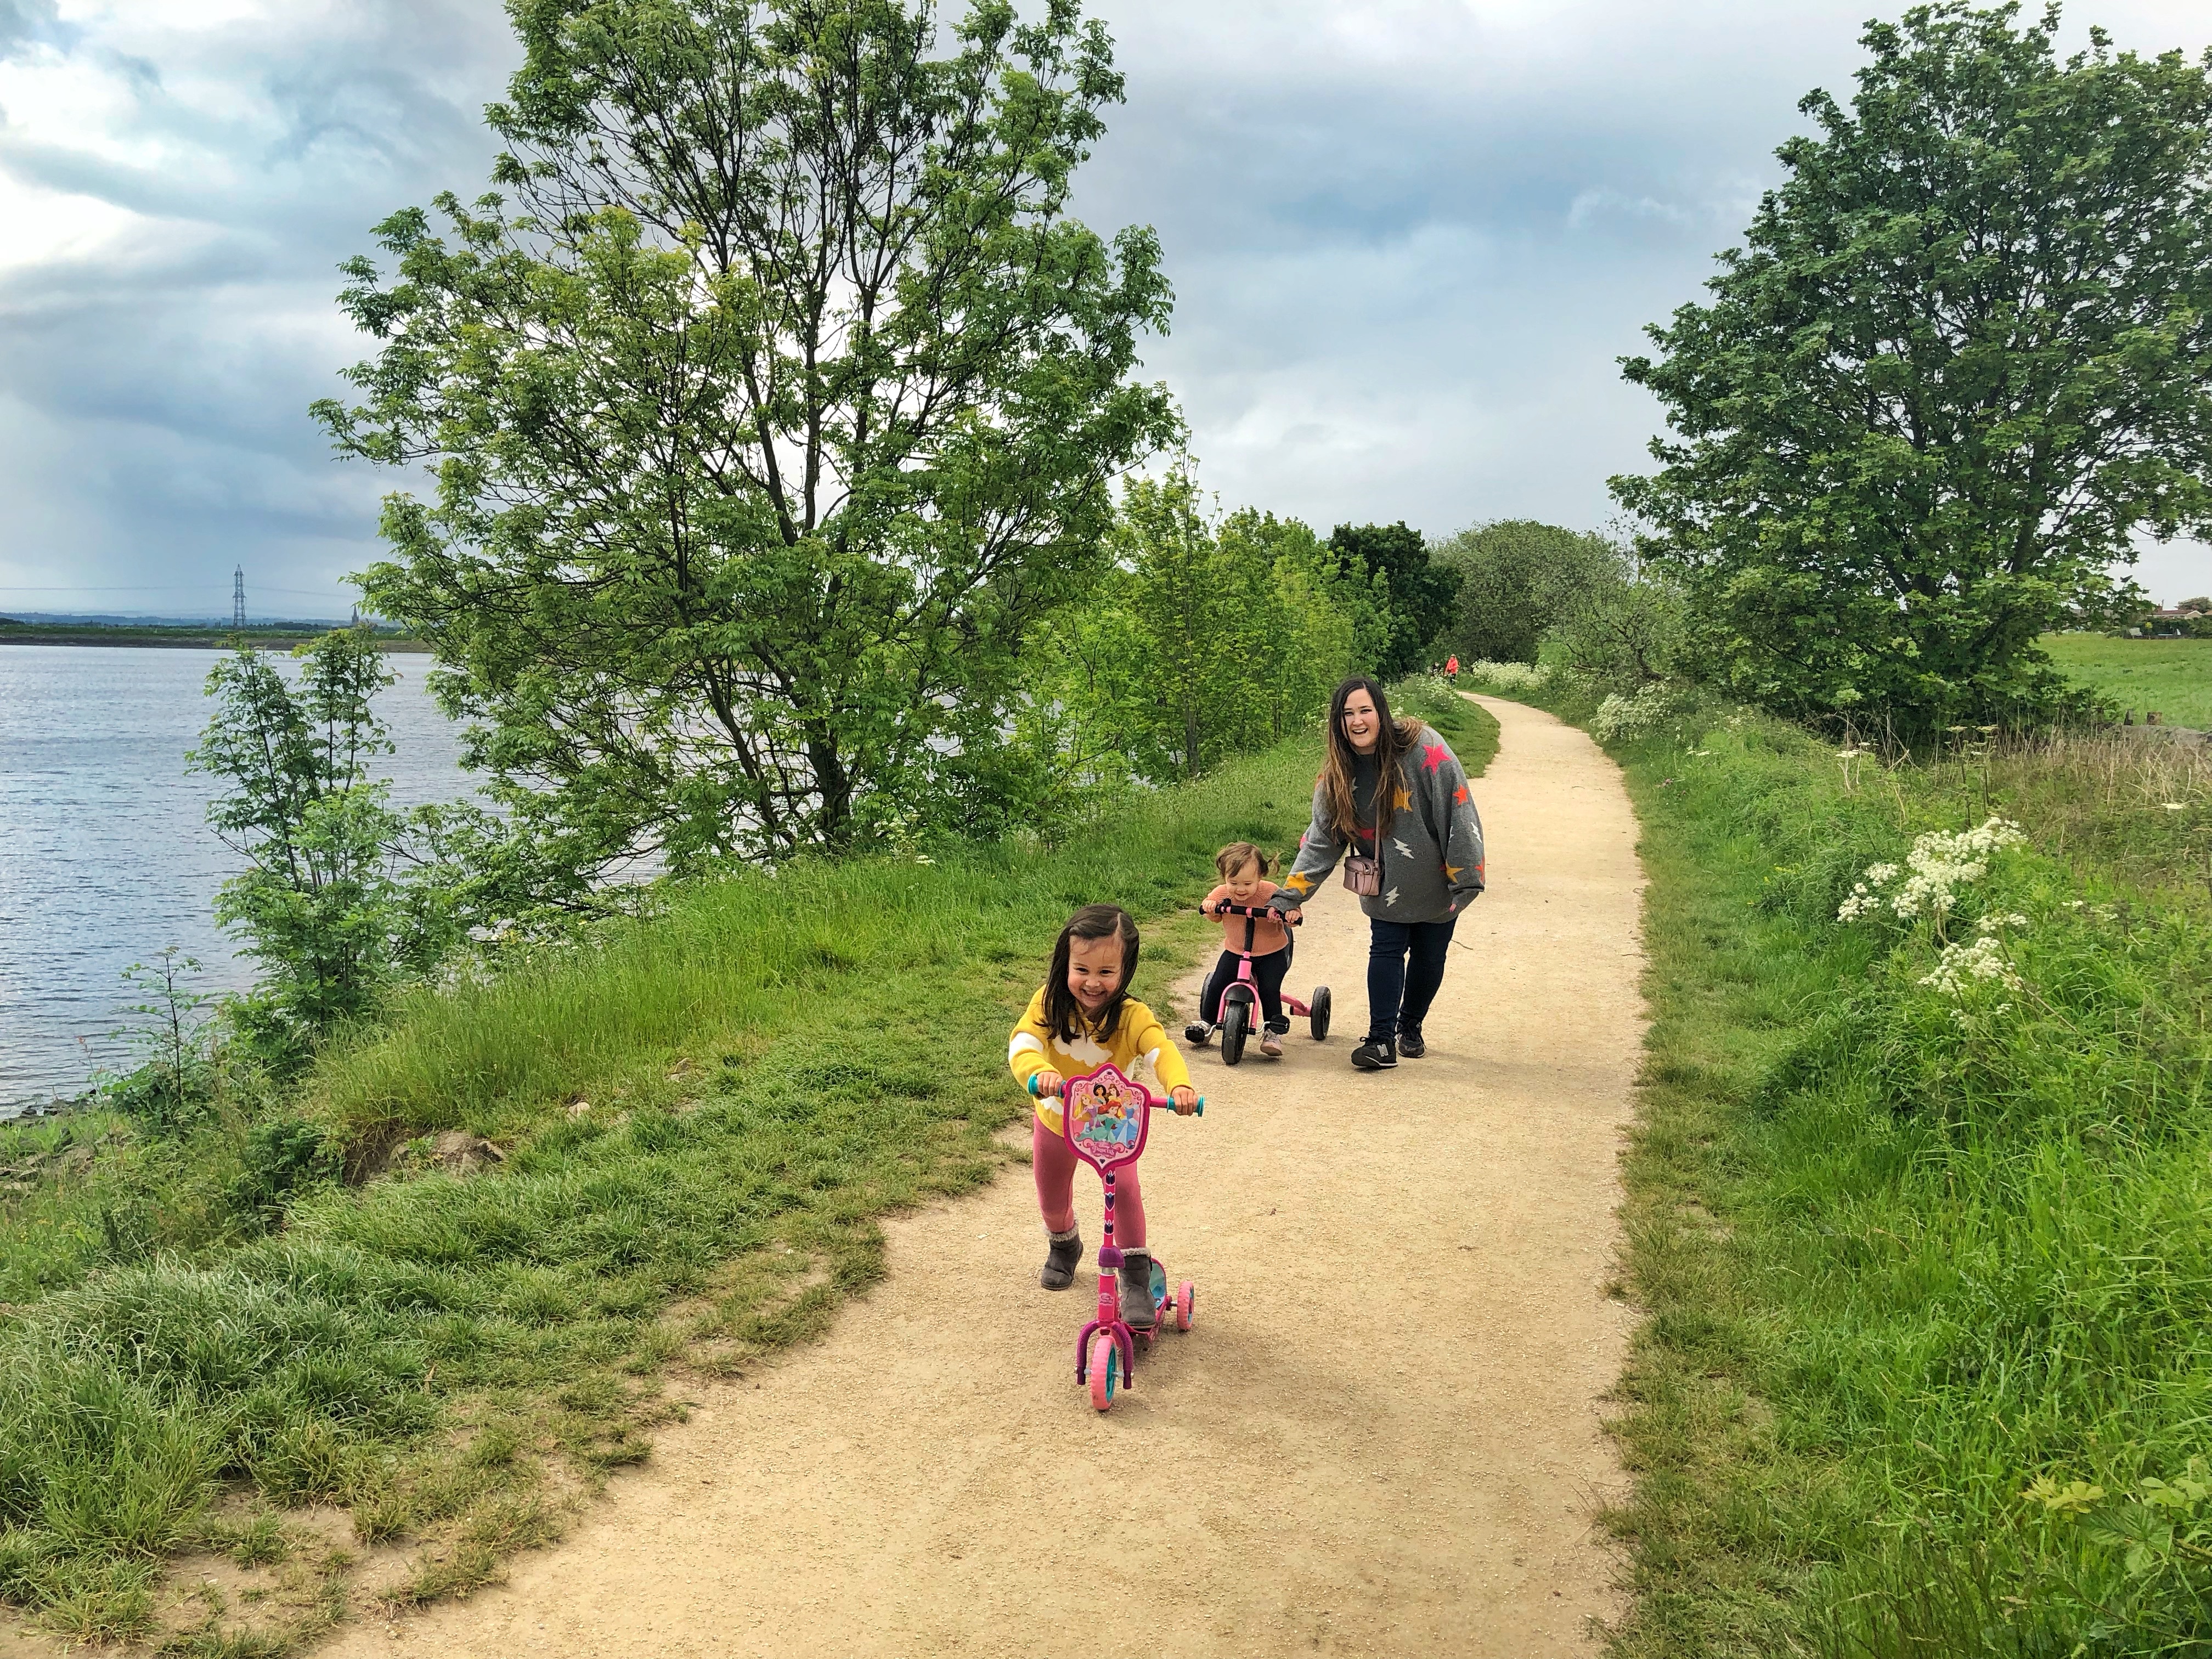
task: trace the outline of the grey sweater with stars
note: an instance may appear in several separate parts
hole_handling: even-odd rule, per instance
[[[1455,917],[1485,887],[1483,831],[1463,768],[1437,732],[1425,726],[1401,759],[1391,820],[1380,836],[1381,891],[1359,902],[1369,917],[1403,923],[1436,922]],[[1369,854],[1375,847],[1376,762],[1366,756],[1355,765],[1354,795],[1359,829],[1353,837],[1340,836],[1331,821],[1322,786],[1317,781],[1311,820],[1292,868],[1269,903],[1280,911],[1302,906],[1350,849]]]

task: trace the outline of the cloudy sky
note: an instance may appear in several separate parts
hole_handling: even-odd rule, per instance
[[[1697,295],[1714,252],[1737,239],[1808,88],[1848,92],[1866,0],[1094,0],[1115,36],[1131,94],[1081,185],[1080,212],[1101,230],[1136,220],[1158,227],[1179,298],[1174,330],[1148,356],[1185,405],[1205,480],[1225,506],[1255,503],[1316,524],[1403,519],[1436,535],[1502,515],[1595,527],[1609,518],[1604,477],[1640,466],[1656,410],[1616,374],[1644,325]],[[497,0],[0,0],[0,610],[224,613],[234,564],[243,564],[257,615],[342,614],[348,574],[375,556],[375,499],[394,480],[331,459],[304,410],[363,349],[334,308],[335,267],[392,208],[482,186],[492,148],[478,118],[517,58]],[[2071,9],[2076,35],[2097,20],[2126,48],[2201,50],[2212,38],[2212,8],[2200,0],[2103,0]],[[2140,574],[2162,600],[2212,587],[2212,557],[2192,547],[2151,550]]]

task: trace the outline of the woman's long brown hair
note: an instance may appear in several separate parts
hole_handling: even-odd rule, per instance
[[[1084,907],[1073,915],[1057,939],[1044,991],[1044,1021],[1048,1030],[1063,1043],[1073,1041],[1089,1030],[1096,1037],[1107,1038],[1116,1031],[1139,958],[1139,938],[1133,920],[1119,907],[1102,903]],[[1087,1019],[1067,984],[1073,940],[1094,941],[1118,936],[1123,950],[1123,973],[1115,994],[1095,1025]]]
[[[1343,732],[1343,712],[1349,697],[1355,690],[1364,690],[1370,695],[1377,715],[1378,734],[1374,757],[1378,772],[1374,810],[1377,833],[1389,826],[1395,817],[1395,787],[1402,758],[1425,728],[1417,719],[1393,720],[1384,688],[1366,675],[1345,678],[1331,696],[1328,720],[1327,763],[1322,776],[1326,805],[1334,828],[1340,839],[1351,842],[1359,827],[1355,805],[1355,767],[1358,757]]]

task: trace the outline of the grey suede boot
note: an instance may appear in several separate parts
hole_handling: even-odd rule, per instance
[[[1121,1319],[1134,1330],[1151,1330],[1156,1324],[1156,1311],[1152,1283],[1152,1261],[1147,1250],[1126,1249],[1119,1272],[1119,1303]]]
[[[1069,1287],[1084,1253],[1079,1231],[1072,1228],[1065,1233],[1048,1233],[1049,1247],[1048,1259],[1041,1271],[1039,1282],[1043,1289],[1056,1291]]]

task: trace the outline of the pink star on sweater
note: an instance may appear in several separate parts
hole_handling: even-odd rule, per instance
[[[1425,770],[1433,773],[1438,769],[1446,751],[1441,744],[1425,745],[1423,763]]]

